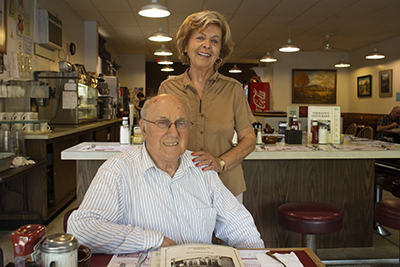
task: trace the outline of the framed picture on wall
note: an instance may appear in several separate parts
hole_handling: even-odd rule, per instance
[[[319,70],[297,69],[292,69],[292,103],[313,104],[336,104],[336,93],[337,95],[336,86],[336,70]]]
[[[379,73],[379,96],[382,97],[392,97],[392,69],[388,70],[380,71]]]
[[[371,97],[372,95],[372,75],[365,75],[367,76],[363,76],[357,77],[357,89],[358,97]]]
[[[7,7],[7,0],[0,0],[0,53],[7,53],[7,16],[8,12]]]

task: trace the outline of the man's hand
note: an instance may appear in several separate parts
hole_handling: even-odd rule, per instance
[[[177,245],[177,243],[169,238],[165,236],[164,235],[164,239],[162,245],[161,243],[161,247],[164,247]]]

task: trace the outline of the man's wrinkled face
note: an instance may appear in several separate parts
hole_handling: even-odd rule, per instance
[[[174,123],[177,121],[188,121],[188,109],[180,99],[171,95],[159,97],[153,102],[152,102],[145,119],[150,123],[143,120],[140,121],[141,129],[146,142],[146,147],[151,157],[157,165],[162,164],[172,163],[176,162],[179,158],[186,150],[189,136],[190,125],[183,129],[177,129]],[[168,127],[160,128],[161,125],[169,122],[173,123]]]

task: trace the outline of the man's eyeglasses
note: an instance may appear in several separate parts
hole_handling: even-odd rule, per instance
[[[165,129],[170,128],[172,124],[175,124],[176,129],[182,130],[187,128],[189,125],[193,125],[193,123],[189,121],[183,120],[178,120],[174,122],[173,123],[168,120],[162,120],[150,121],[143,118],[144,121],[155,124],[158,128],[163,129]]]

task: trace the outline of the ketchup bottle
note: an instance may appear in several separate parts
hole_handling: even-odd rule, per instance
[[[313,119],[312,122],[311,135],[312,133],[312,144],[318,144],[318,121],[315,119]]]

